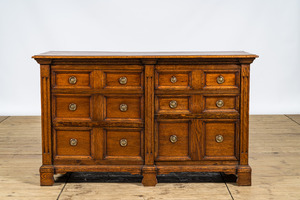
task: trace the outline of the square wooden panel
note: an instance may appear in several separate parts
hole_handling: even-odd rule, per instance
[[[204,112],[235,112],[235,113],[239,112],[239,96],[233,95],[203,95],[204,103]]]
[[[92,83],[91,83],[93,78],[92,75],[92,71],[82,70],[53,70],[52,73],[52,84],[51,84],[53,88],[92,88]]]
[[[204,89],[238,89],[240,85],[240,71],[238,70],[204,70]],[[219,82],[218,84],[218,80],[219,78]],[[223,80],[223,81],[221,80],[222,78]]]
[[[178,161],[191,160],[190,155],[189,145],[190,125],[190,121],[181,121],[175,120],[173,121],[158,121],[156,124],[156,128],[155,133],[156,137],[155,141],[156,145],[155,153],[156,161]],[[172,142],[171,136],[174,140],[174,136],[177,140]]]
[[[129,71],[127,72],[123,70],[121,71],[106,71],[104,72],[105,82],[105,88],[110,89],[142,89],[143,85],[143,73],[140,71]]]
[[[141,121],[144,117],[143,107],[144,103],[143,100],[143,96],[123,96],[120,95],[116,96],[105,96],[104,111],[105,111],[104,115],[106,120],[137,120]],[[120,105],[122,108],[122,105],[126,107],[126,110],[122,111],[121,110]]]
[[[104,132],[105,136],[104,137],[105,142],[104,151],[105,159],[120,160],[143,160],[143,146],[144,140],[143,131],[140,129],[110,128],[112,129],[105,129]]]
[[[204,147],[204,160],[237,160],[238,146],[238,121],[225,121],[219,120],[217,121],[204,121],[203,124]]]
[[[93,151],[93,147],[92,143],[93,143],[92,135],[93,133],[91,128],[85,128],[81,127],[81,128],[76,127],[72,128],[73,127],[69,127],[67,128],[62,128],[54,129],[53,132],[53,140],[54,144],[53,147],[54,155],[54,159],[58,160],[61,159],[92,159]],[[73,141],[73,146],[71,141],[71,140]]]
[[[190,89],[192,88],[191,83],[191,71],[179,71],[175,70],[169,71],[161,71],[157,70],[156,72],[155,83],[155,88],[158,89],[168,89],[175,90]]]
[[[157,114],[178,114],[185,113],[183,114],[191,113],[191,101],[191,96],[182,96],[170,95],[166,96],[160,95],[156,95],[155,98],[155,110]],[[176,103],[176,107],[171,107],[172,102]]]
[[[92,117],[91,111],[92,105],[92,100],[91,96],[81,95],[71,95],[55,94],[57,95],[53,95],[53,103],[52,105],[53,119],[58,120],[67,120],[65,121],[74,120],[86,120],[90,121]]]

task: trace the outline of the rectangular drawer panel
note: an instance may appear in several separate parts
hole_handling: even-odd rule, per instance
[[[173,70],[175,71],[157,71],[156,73],[156,77],[155,88],[158,89],[191,89],[191,72],[186,71],[182,72],[178,71]]]
[[[105,101],[105,106],[106,106],[105,110],[106,120],[125,120],[123,119],[132,120],[142,120],[143,118],[143,105],[144,105],[142,96],[106,96]]]
[[[217,96],[204,96],[204,102],[205,100],[204,112],[238,112],[239,108],[239,105],[238,96],[228,96],[221,95]]]
[[[238,70],[204,70],[204,79],[205,77],[204,84],[204,89],[235,89],[239,88],[240,74]]]
[[[79,71],[63,71],[57,70],[59,71],[53,71],[52,74],[52,87],[55,88],[92,88],[92,84],[91,83],[92,79],[92,75],[91,71],[87,71],[83,70]]]
[[[157,115],[158,114],[178,114],[183,113],[188,114],[186,113],[191,113],[190,108],[190,96],[156,96],[155,106]]]
[[[110,89],[142,89],[143,83],[143,76],[142,72],[129,72],[119,71],[117,72],[105,72],[105,79],[106,81],[105,88]]]
[[[138,160],[143,160],[143,131],[140,129],[132,129],[120,128],[116,129],[110,128],[112,129],[105,129],[104,133],[105,141],[105,149],[104,151],[105,159],[110,159],[117,160],[121,159]]]
[[[91,96],[85,96],[81,95],[77,96],[71,95],[55,95],[53,98],[53,111],[54,119],[69,120],[91,120]]]
[[[204,160],[237,160],[238,144],[237,146],[238,128],[238,123],[236,122],[224,121],[218,120],[220,121],[204,121],[203,124],[203,133],[205,137],[204,144],[205,147]]]

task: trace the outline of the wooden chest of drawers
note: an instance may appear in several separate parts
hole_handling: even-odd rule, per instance
[[[174,172],[221,172],[238,175],[237,185],[251,185],[251,169],[248,163],[249,76],[250,65],[257,56],[243,52],[164,52],[156,53],[146,52],[142,53],[92,52],[48,52],[33,57],[40,64],[41,74],[42,132],[42,146],[43,164],[40,169],[41,185],[53,185],[54,181],[53,177],[54,173],[79,172],[126,172],[143,175],[143,186],[154,186],[157,182],[156,175]]]

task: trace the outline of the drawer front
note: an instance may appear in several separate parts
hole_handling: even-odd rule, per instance
[[[204,70],[204,89],[235,89],[239,88],[240,77],[239,72],[238,70]]]
[[[238,125],[237,121],[225,121],[220,120],[216,121],[203,121],[203,133],[205,137],[204,142],[204,160],[237,160],[238,145],[237,141],[238,133]]]
[[[105,72],[105,79],[106,85],[105,83],[105,88],[110,89],[142,89],[143,85],[143,73],[141,72],[129,72],[119,71],[115,71],[113,72]]]
[[[109,160],[143,160],[144,155],[143,157],[144,152],[143,147],[144,140],[143,131],[140,129],[111,128],[109,129],[105,129],[104,132],[105,147],[104,154],[104,159]]]
[[[220,95],[216,96],[204,96],[204,102],[205,100],[204,107],[204,112],[238,112],[239,110],[239,96],[229,96]]]
[[[54,70],[56,71],[52,71],[52,87],[55,88],[92,88],[92,71],[80,70],[68,71]]]
[[[184,114],[191,113],[191,97],[189,96],[157,96],[159,95],[155,96],[155,109],[157,114]]]
[[[53,96],[53,118],[56,120],[91,120],[91,105],[92,97],[90,96],[76,95],[78,96],[70,95],[62,95],[58,94]]]
[[[173,90],[182,89],[191,89],[191,72],[187,71],[179,72],[181,71],[177,71],[173,70],[175,71],[156,71],[155,88],[158,89],[175,89]]]
[[[191,126],[189,121],[160,121],[156,123],[156,139],[155,144],[156,142],[156,148],[155,153],[156,161],[178,161],[191,160],[189,153],[189,146],[190,148],[189,142],[190,128]]]
[[[143,115],[143,105],[144,105],[142,96],[123,96],[117,95],[119,96],[106,96],[105,99],[105,119],[108,120],[141,120],[144,118]]]
[[[69,160],[76,159],[82,160],[80,159],[92,159],[93,157],[93,150],[92,146],[93,140],[93,132],[91,128],[79,128],[77,127],[71,128],[67,127],[69,128],[65,128],[57,129],[53,130],[53,149],[54,159],[56,160],[65,159]]]

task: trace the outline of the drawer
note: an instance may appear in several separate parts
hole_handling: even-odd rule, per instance
[[[235,89],[239,88],[240,76],[240,74],[238,70],[204,70],[204,89]]]
[[[156,147],[155,153],[156,161],[177,161],[191,160],[189,153],[189,143],[190,125],[190,121],[177,121],[179,120],[170,121],[160,121],[156,123],[156,129],[155,131],[156,135],[156,139],[155,143]]]
[[[92,137],[92,129],[90,128],[67,127],[67,128],[54,129],[53,132],[53,152],[54,158],[55,160],[64,159],[92,159],[93,152],[92,143],[93,138]]]
[[[56,120],[91,120],[91,103],[92,99],[91,96],[82,95],[78,95],[74,96],[75,95],[68,95],[58,94],[53,96],[53,107],[52,105],[53,118]]]
[[[92,88],[92,83],[91,85],[92,77],[92,71],[80,70],[64,71],[58,70],[54,70],[56,71],[52,71],[52,87],[55,88]]]
[[[218,121],[203,121],[203,133],[205,137],[204,142],[204,147],[205,151],[203,160],[237,160],[238,145],[238,125],[237,121],[224,121],[220,120]]]
[[[130,71],[126,72],[122,71],[114,71],[112,72],[104,72],[105,76],[105,88],[110,89],[142,89],[143,85],[143,73],[139,71],[138,72]]]
[[[106,120],[142,120],[144,117],[143,107],[144,103],[143,96],[123,96],[117,95],[119,96],[105,96],[104,110],[105,110],[104,114]]]
[[[173,90],[182,89],[191,89],[191,81],[192,73],[189,71],[156,71],[155,88],[158,89],[175,89]]]
[[[159,95],[155,96],[155,109],[157,114],[184,114],[191,113],[191,102],[191,97],[189,96],[162,96]]]
[[[144,150],[143,146],[144,136],[142,129],[118,128],[111,128],[109,129],[104,129],[104,136],[105,146],[104,155],[104,159],[109,160],[143,160]]]
[[[239,96],[226,96],[222,95],[214,96],[205,96],[204,94],[204,112],[238,112],[239,110]]]

